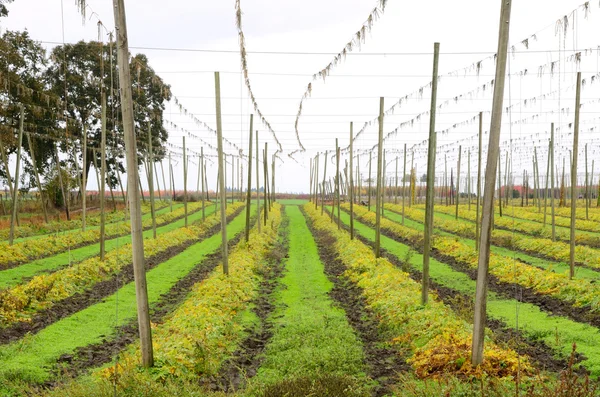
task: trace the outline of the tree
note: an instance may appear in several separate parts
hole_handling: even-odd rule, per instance
[[[120,172],[125,172],[123,165],[123,136],[120,98],[115,90],[111,90],[111,82],[113,87],[117,86],[116,45],[111,55],[110,47],[99,42],[81,42],[55,47],[51,55],[51,62],[46,73],[46,78],[52,92],[67,102],[66,112],[69,117],[77,122],[77,128],[67,131],[69,137],[77,139],[82,143],[83,131],[87,131],[87,140],[88,148],[83,169],[87,176],[96,156],[95,163],[100,164],[100,150],[93,151],[100,146],[101,128],[100,118],[101,112],[101,83],[103,84],[107,100],[107,131],[106,144],[111,152],[106,161],[108,176],[108,183],[114,188],[117,184],[115,173],[118,166]],[[171,98],[170,88],[155,73],[148,63],[148,58],[144,55],[138,54],[130,60],[134,106],[134,116],[138,142],[138,164],[142,163],[141,158],[147,154],[147,126],[150,122],[153,139],[154,158],[159,162],[167,152],[164,146],[169,135],[163,125],[164,102]],[[70,155],[70,162],[79,161],[79,156],[75,158],[72,149],[61,148]],[[101,79],[101,53],[104,64],[104,72]],[[111,81],[111,59],[113,68],[112,75],[114,80]],[[66,85],[65,82],[65,62],[66,64]]]
[[[0,0],[0,17],[6,17],[8,14],[8,10],[5,4],[11,3],[14,1],[12,0]]]
[[[6,104],[0,108],[0,137],[8,154],[15,153],[17,144],[16,137],[20,114],[20,104],[24,106],[25,121],[24,126],[25,132],[33,133],[32,140],[35,156],[35,165],[41,174],[48,171],[49,163],[53,155],[53,148],[43,136],[51,136],[55,134],[54,128],[58,126],[57,103],[47,90],[43,77],[43,72],[47,64],[46,53],[41,44],[31,39],[28,32],[6,31],[0,38],[0,100]],[[25,165],[23,174],[23,179],[29,178],[29,185],[35,185],[29,145],[28,139],[23,139],[23,148],[30,158],[24,157]],[[6,178],[6,171],[0,166],[0,177]]]

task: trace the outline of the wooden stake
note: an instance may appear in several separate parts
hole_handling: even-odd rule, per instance
[[[340,164],[340,149],[338,145],[338,138],[336,138],[336,189],[337,211],[337,217],[338,215],[337,222],[338,230],[342,229],[341,228],[340,213],[340,174],[339,170]]]
[[[460,171],[461,161],[462,147],[460,144],[459,147],[458,162],[457,166],[456,187],[456,204],[455,219],[458,220],[459,201],[460,179]]]
[[[585,204],[586,216],[586,220],[589,220],[589,202],[588,198],[589,194],[588,171],[588,153],[587,148],[588,146],[586,142],[585,149]]]
[[[251,200],[251,192],[252,184],[251,186],[252,164],[252,155],[253,133],[253,114],[250,114],[249,142],[248,163],[248,186],[246,198],[246,221],[245,238],[247,243],[249,241],[250,229],[250,222]]]
[[[354,238],[354,216],[353,212],[354,198],[354,191],[353,168],[353,122],[350,122],[350,130],[349,155],[350,181],[349,179],[350,186],[349,191],[350,197],[349,195],[350,211],[350,230],[351,240],[355,239]]]
[[[266,158],[267,154],[267,142],[265,142],[265,148],[263,151],[263,175],[264,187],[263,191],[264,195],[263,197],[264,201],[264,226],[266,229],[268,217],[269,207],[267,192],[268,179],[267,174],[267,162]]]
[[[322,201],[321,210],[321,215],[325,214],[324,213],[324,206],[325,208],[324,202],[326,193],[325,190],[326,177],[327,165],[327,161],[328,153],[329,152],[325,151],[324,163],[324,167],[323,182],[322,181],[323,186],[321,192]]]
[[[428,302],[429,274],[429,268],[431,245],[431,235],[433,231],[435,175],[436,145],[437,136],[435,130],[438,74],[439,52],[440,44],[436,42],[434,45],[434,52],[432,82],[432,89],[430,115],[428,149],[427,176],[425,217],[424,228],[423,255],[422,287],[421,296],[421,304],[425,306]]]
[[[201,178],[201,187],[202,217],[202,221],[205,222],[205,165],[203,151],[203,147],[201,147],[201,153],[200,160],[201,166],[200,165]]]
[[[544,215],[543,224],[544,228],[546,227],[547,223],[547,213],[548,191],[549,185],[550,161],[550,157],[551,145],[549,141],[548,151],[547,168],[545,184],[544,205]]]
[[[259,169],[259,142],[258,129],[256,132],[256,172],[257,178],[256,182],[257,204],[257,214],[258,220],[257,225],[259,234],[261,231],[261,220],[260,222],[261,216],[261,206],[260,193],[259,188],[260,190],[259,181],[260,174]]]
[[[372,151],[370,151],[369,154],[369,163],[368,182],[368,209],[370,212],[371,208],[371,194],[372,186],[371,188],[372,179],[371,175],[373,174],[371,173],[372,165],[371,167],[372,161]]]
[[[184,176],[183,174],[184,196],[184,201],[185,223],[185,227],[188,228],[188,202],[187,191],[188,159],[186,147],[185,136],[183,136],[183,170]]]
[[[100,192],[100,260],[105,261],[105,237],[106,239],[105,226],[106,221],[105,208],[106,172],[106,96],[104,92],[102,92],[101,97],[102,104],[101,117],[101,157],[100,161],[101,165],[101,182],[99,186]]]
[[[575,117],[573,137],[572,162],[571,167],[571,208],[570,231],[570,279],[573,279],[575,275],[575,239],[576,217],[576,210],[577,196],[576,192],[577,178],[578,144],[579,137],[580,107],[581,77],[581,72],[577,72],[576,100],[575,111]]]
[[[402,225],[404,225],[405,213],[405,199],[406,193],[405,189],[406,185],[406,157],[407,153],[406,151],[407,145],[405,142],[404,147],[404,164],[403,169],[402,190]]]
[[[376,258],[380,258],[380,227],[383,189],[382,185],[383,157],[383,136],[384,114],[384,98],[380,96],[379,116],[378,120],[379,128],[378,151],[377,176],[376,199],[376,221],[375,230],[376,234],[375,239],[375,254]]]
[[[471,175],[470,171],[471,167],[470,168],[471,161],[470,148],[468,151],[468,161],[467,180],[467,186],[468,206],[468,211],[472,210],[471,209]]]
[[[223,273],[229,276],[228,255],[227,225],[225,204],[226,198],[225,183],[224,176],[226,171],[224,162],[222,129],[221,110],[220,76],[219,72],[214,72],[215,82],[216,115],[217,133],[218,156],[219,172],[219,180],[220,198],[221,204],[220,208],[221,218],[222,253]]]
[[[492,223],[494,187],[495,183],[495,174],[499,150],[499,144],[505,84],[506,68],[511,6],[513,0],[501,0],[502,4],[500,22],[495,81],[492,110],[488,156],[485,179],[483,206],[483,216],[482,221],[476,290],[474,325],[472,351],[472,365],[477,366],[483,362],[483,354],[487,299],[488,272],[489,264],[490,242]]]
[[[134,275],[135,283],[139,331],[142,354],[142,366],[147,367],[153,367],[153,358],[152,341],[148,305],[148,299],[144,263],[144,256],[140,199],[140,192],[137,187],[139,179],[138,175],[137,154],[133,114],[133,107],[129,61],[129,54],[124,0],[113,0],[117,41],[117,47],[119,79],[121,87],[121,102],[126,151],[128,186],[128,193],[130,212]]]

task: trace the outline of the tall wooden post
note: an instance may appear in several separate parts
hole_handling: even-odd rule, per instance
[[[360,172],[360,155],[357,155],[357,172],[356,176],[358,185],[357,196],[357,204],[362,205],[362,176]]]
[[[575,274],[575,238],[576,216],[576,210],[577,196],[576,192],[577,180],[578,145],[579,136],[580,110],[581,75],[581,72],[577,72],[577,79],[576,94],[575,117],[573,139],[572,159],[571,168],[571,209],[570,232],[570,279],[573,279]]]
[[[174,189],[173,171],[171,158],[171,154],[169,151],[168,161],[169,165],[168,166],[168,170],[170,182],[169,184],[170,202],[170,212],[173,212]]]
[[[460,144],[459,146],[458,162],[457,166],[456,187],[456,202],[455,219],[459,220],[458,219],[459,203],[460,193],[459,194],[460,187],[460,171],[461,161],[462,147]]]
[[[422,281],[421,302],[425,306],[428,302],[429,274],[429,268],[431,245],[431,235],[433,231],[435,175],[436,145],[437,136],[435,130],[438,74],[439,52],[440,44],[436,42],[434,46],[433,70],[432,79],[432,90],[430,112],[429,134],[428,147],[427,175],[426,198],[423,250],[423,262]]]
[[[534,149],[535,171],[536,175],[536,183],[537,185],[536,194],[538,206],[538,213],[541,213],[541,201],[540,190],[541,192],[540,183],[539,164],[537,154],[537,149],[535,146]]]
[[[29,133],[27,133],[28,142],[31,156],[32,160],[32,165],[34,172],[37,185],[39,192],[43,210],[45,223],[48,223],[48,215],[47,210],[44,199],[42,187],[38,169],[36,164],[35,155],[35,151],[33,146],[33,142]]]
[[[164,156],[163,158],[160,162],[161,174],[162,174],[163,186],[164,192],[166,195],[167,189],[166,181],[163,164]]]
[[[470,173],[471,167],[471,161],[470,148],[468,151],[468,161],[467,180],[467,186],[468,206],[468,211],[472,210],[471,209],[471,171]]]
[[[328,151],[325,151],[324,163],[324,167],[323,182],[322,181],[323,186],[321,192],[322,200],[321,211],[321,215],[325,214],[324,213],[324,209],[325,205],[324,206],[325,192],[326,175],[327,167],[327,163]]]
[[[342,229],[341,228],[340,213],[340,173],[339,169],[340,165],[340,149],[338,143],[338,138],[336,138],[336,189],[337,211],[337,215],[338,217],[337,222],[338,230]]]
[[[544,216],[543,223],[545,229],[547,222],[547,211],[548,191],[549,185],[550,161],[550,157],[551,145],[549,141],[548,150],[547,168],[545,184],[544,205]]]
[[[221,203],[220,210],[221,218],[222,254],[223,272],[225,275],[229,275],[228,259],[228,248],[226,212],[225,204],[226,198],[226,193],[224,177],[226,171],[224,162],[222,129],[221,108],[220,79],[219,71],[214,73],[215,81],[216,116],[218,153],[219,175],[219,179],[220,199]]]
[[[398,202],[397,198],[398,200],[398,156],[396,156],[395,165],[395,179],[394,198],[394,203],[396,206]]]
[[[586,216],[586,220],[589,220],[589,201],[588,199],[589,193],[588,162],[588,149],[587,151],[588,146],[586,142],[585,149],[585,204]]]
[[[201,175],[201,192],[202,220],[204,223],[205,219],[205,164],[204,160],[203,147],[201,147],[200,163],[201,163],[200,169]]]
[[[259,179],[260,181],[259,162],[259,144],[258,129],[256,132],[256,177],[257,175],[256,182],[257,205],[257,215],[258,223],[257,221],[258,232],[261,233],[261,205]]]
[[[377,176],[376,199],[376,221],[375,230],[376,234],[375,239],[375,254],[376,258],[380,258],[380,226],[382,202],[382,195],[383,189],[382,185],[383,155],[383,146],[384,102],[384,98],[380,96],[380,101],[378,123],[379,127],[378,150]]]
[[[105,256],[105,225],[106,221],[105,208],[106,173],[106,96],[104,92],[102,92],[101,97],[102,104],[101,117],[101,161],[100,159],[101,167],[101,182],[99,186],[100,194],[100,260],[104,262]]]
[[[247,243],[249,241],[250,227],[251,196],[252,195],[251,191],[252,185],[251,186],[252,164],[252,155],[253,133],[253,114],[250,114],[249,142],[248,163],[248,185],[246,199],[246,230],[245,238]]]
[[[272,185],[271,191],[271,195],[272,199],[271,200],[273,204],[276,200],[275,187],[275,166],[276,158],[275,153],[272,157],[272,171],[271,178],[272,182],[271,187]]]
[[[405,211],[405,199],[406,193],[405,189],[406,185],[406,154],[407,145],[405,142],[404,147],[404,155],[403,153],[404,159],[403,173],[402,184],[402,225],[404,225]]]
[[[153,366],[153,356],[151,332],[148,305],[148,299],[145,273],[140,198],[140,192],[137,186],[139,179],[138,175],[137,154],[133,114],[133,107],[129,61],[128,37],[127,33],[124,0],[113,0],[117,41],[118,68],[119,74],[122,113],[126,152],[128,187],[128,194],[130,210],[133,262],[139,330],[142,355],[142,366],[147,367]]]
[[[354,191],[353,168],[353,122],[350,122],[350,135],[349,140],[350,138],[349,147],[349,169],[350,167],[349,178],[350,176],[349,182],[350,186],[349,191],[350,215],[350,230],[351,240],[355,239],[354,238],[354,216],[353,212],[354,198]]]
[[[265,148],[263,151],[263,166],[264,194],[264,225],[266,229],[267,224],[269,208],[269,205],[267,191],[268,182],[267,171],[267,142],[265,142]]]
[[[499,153],[497,159],[498,157],[498,166],[497,164],[498,170],[498,198],[499,214],[501,218],[503,216],[502,209],[502,204],[501,183],[501,179],[502,181],[501,174],[501,154]],[[493,222],[492,224],[492,229],[493,227]]]
[[[188,162],[188,158],[186,148],[185,136],[183,136],[183,172],[184,198],[185,226],[187,229],[188,225],[188,205],[187,188]]]
[[[476,292],[472,354],[472,365],[477,366],[483,362],[483,356],[484,338],[487,302],[487,292],[491,230],[492,226],[493,202],[496,169],[499,150],[499,144],[505,85],[506,67],[511,7],[513,0],[501,0],[502,5],[501,10],[496,68],[496,73],[493,100],[487,163],[484,188],[483,213],[478,264],[478,274],[476,286]]]
[[[20,171],[21,161],[22,141],[24,126],[24,108],[22,104],[20,106],[20,113],[19,128],[18,137],[17,156],[15,176],[15,181],[13,190],[12,201],[13,199],[12,207],[12,211],[9,235],[9,245],[12,245],[14,240],[14,235],[18,206],[18,197],[19,187]],[[64,197],[64,188],[63,191],[63,199],[66,200],[68,199]],[[60,172],[60,166],[59,169]]]

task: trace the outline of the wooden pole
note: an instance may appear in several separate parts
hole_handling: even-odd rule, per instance
[[[578,145],[579,136],[580,108],[581,78],[581,72],[577,72],[577,79],[576,94],[575,117],[573,139],[572,159],[571,170],[571,208],[570,231],[570,279],[573,279],[575,275],[575,238],[576,216],[576,210],[577,196],[576,192],[577,180]]]
[[[104,92],[102,92],[101,97],[102,104],[101,117],[101,157],[100,161],[101,165],[101,182],[99,186],[100,194],[100,260],[105,261],[105,240],[106,236],[105,229],[106,220],[105,209],[106,169],[106,96]]]
[[[200,169],[201,175],[201,188],[202,216],[202,220],[204,223],[206,217],[205,212],[205,164],[203,151],[203,147],[201,147],[200,163],[201,163]]]
[[[260,190],[259,192],[260,187],[259,183],[260,179],[259,180],[260,175],[259,168],[259,142],[258,129],[256,132],[256,172],[257,178],[256,183],[257,205],[257,214],[258,220],[257,224],[259,234],[261,231],[261,215],[260,210],[261,212],[261,207]]]
[[[586,142],[585,149],[585,204],[586,216],[586,220],[589,220],[589,203],[588,199],[589,193],[589,183],[588,178],[589,180],[588,171],[588,149],[587,151],[588,146]]]
[[[31,156],[32,160],[32,166],[34,171],[35,177],[41,200],[45,223],[48,223],[48,215],[46,206],[44,200],[43,192],[38,170],[35,158],[35,151],[33,146],[33,142],[29,133],[27,133],[27,137]]]
[[[381,219],[382,197],[383,189],[382,185],[383,157],[383,141],[384,109],[384,98],[380,97],[379,115],[378,120],[379,128],[378,151],[377,176],[376,199],[376,221],[375,230],[376,234],[375,239],[375,254],[376,258],[380,258],[380,223]]]
[[[273,204],[276,200],[275,187],[275,164],[276,158],[275,153],[272,158],[272,170],[271,179],[272,181],[271,196],[272,197],[271,201]]]
[[[250,229],[250,222],[251,200],[251,192],[252,184],[251,186],[252,164],[252,155],[253,133],[253,114],[250,114],[249,142],[248,163],[248,187],[246,197],[246,221],[245,238],[247,243],[249,241]]]
[[[458,162],[457,166],[456,187],[456,204],[455,219],[458,220],[459,201],[460,193],[459,195],[460,185],[460,171],[461,161],[462,147],[460,144],[459,147]]]
[[[325,151],[324,163],[324,167],[323,182],[322,181],[323,186],[321,192],[322,201],[321,210],[321,215],[325,214],[324,213],[324,207],[325,191],[326,175],[327,167],[327,163],[328,151]]]
[[[429,274],[429,268],[431,245],[431,235],[433,231],[435,175],[436,145],[437,138],[435,129],[436,113],[439,53],[440,44],[436,42],[434,46],[433,71],[432,78],[432,90],[430,112],[427,171],[426,200],[424,230],[423,253],[423,262],[422,281],[421,302],[425,306],[428,302]]]
[[[502,181],[501,174],[501,154],[499,153],[497,157],[498,159],[498,198],[499,214],[501,218],[503,216],[502,209],[502,204],[501,183],[501,179]],[[492,229],[493,227],[493,222],[492,224]]]
[[[183,136],[183,170],[184,176],[183,174],[184,196],[184,201],[185,223],[185,227],[188,228],[188,201],[187,192],[188,158],[186,148],[185,136]]]
[[[541,201],[540,190],[541,192],[540,183],[539,164],[537,154],[537,149],[535,146],[534,149],[535,171],[536,175],[536,182],[537,186],[536,193],[538,208],[538,213],[541,213]]]
[[[220,199],[221,203],[220,210],[221,218],[222,254],[223,272],[225,275],[229,275],[228,257],[226,209],[225,206],[226,196],[224,176],[226,172],[224,161],[223,148],[222,126],[221,111],[220,72],[214,72],[215,80],[216,117],[217,131],[218,156],[219,172],[219,177]]]
[[[314,197],[315,209],[318,209],[318,204],[319,194],[318,196],[319,188],[318,178],[319,164],[319,160],[320,156],[318,153],[315,157],[315,170],[313,180],[314,178]]]
[[[468,151],[468,161],[467,180],[467,187],[468,207],[468,211],[472,210],[471,209],[471,171],[470,173],[471,167],[470,168],[471,162],[470,148]]]
[[[263,169],[264,191],[263,189],[264,197],[264,225],[266,229],[267,224],[269,208],[269,205],[267,191],[268,182],[267,169],[267,158],[266,160],[267,152],[267,142],[265,142],[265,148],[263,151]]]
[[[396,156],[395,163],[395,179],[394,198],[394,204],[397,205],[398,201],[398,156]]]
[[[140,192],[137,187],[138,178],[137,154],[133,113],[133,107],[129,61],[128,37],[127,33],[124,0],[113,0],[117,41],[117,47],[119,79],[121,87],[121,102],[126,151],[128,186],[128,194],[130,210],[133,262],[140,340],[142,353],[142,366],[147,367],[153,367],[153,356],[151,332],[148,305],[148,299],[145,273],[140,198]]]
[[[336,138],[336,189],[337,211],[337,218],[338,216],[337,222],[338,230],[342,229],[341,228],[340,213],[340,173],[339,169],[340,165],[340,149],[338,145],[338,138]]]
[[[14,235],[18,206],[18,200],[19,184],[20,174],[21,158],[22,142],[24,126],[24,108],[22,104],[20,106],[20,112],[19,127],[18,138],[17,155],[15,175],[15,180],[12,198],[13,201],[12,206],[12,211],[9,235],[9,245],[12,245],[14,240]],[[64,188],[63,190],[63,199],[64,197]]]
[[[354,198],[354,191],[353,168],[353,122],[350,122],[350,135],[349,140],[350,138],[349,147],[349,169],[350,167],[349,178],[350,176],[349,182],[350,186],[349,191],[350,197],[349,195],[350,211],[350,230],[351,240],[355,239],[354,238],[354,216],[353,212]]]
[[[160,161],[160,165],[162,177],[163,183],[163,188],[166,195],[167,190],[170,190],[168,189],[167,188],[166,181],[163,164],[164,156],[163,159],[163,160]],[[171,201],[170,199],[169,201]]]
[[[496,168],[499,151],[499,144],[505,85],[506,67],[510,19],[512,0],[501,0],[502,5],[501,10],[497,56],[495,84],[494,89],[487,163],[484,188],[483,211],[478,264],[478,274],[476,286],[476,292],[472,354],[472,365],[477,366],[483,362],[483,354],[487,299],[487,292],[491,230],[492,226],[493,202]]]
[[[547,223],[547,212],[548,192],[549,184],[550,162],[550,157],[551,145],[549,141],[548,151],[547,168],[545,184],[544,205],[544,215],[543,224],[544,228],[546,227]]]
[[[169,184],[170,204],[170,212],[173,212],[174,189],[173,172],[171,157],[171,154],[169,151],[168,162],[169,163],[168,170],[170,182]]]
[[[403,171],[402,186],[402,225],[404,225],[405,213],[405,203],[406,189],[405,191],[406,183],[406,157],[407,153],[406,152],[407,145],[405,142],[404,147],[404,155],[403,153],[404,161]]]

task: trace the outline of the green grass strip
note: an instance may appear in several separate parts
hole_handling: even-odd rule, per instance
[[[0,347],[0,395],[10,395],[11,389],[9,385],[13,381],[36,383],[44,382],[50,377],[49,368],[62,354],[72,353],[76,348],[99,342],[114,335],[115,327],[128,323],[136,318],[135,286],[133,282],[121,287],[118,292],[106,298],[100,303],[91,306],[71,316],[53,324],[36,334],[9,345]],[[146,275],[150,305],[154,304],[175,284],[210,254],[219,249],[222,236],[218,233],[196,244],[191,246],[181,253],[150,270]],[[245,217],[243,212],[228,224],[227,232],[230,239],[242,231],[245,225]]]
[[[265,358],[252,384],[273,384],[289,378],[301,376],[315,377],[319,375],[330,374],[346,375],[365,379],[362,345],[347,321],[344,311],[334,305],[328,294],[334,286],[324,274],[324,266],[320,259],[315,241],[299,208],[291,205],[284,208],[290,221],[289,257],[286,262],[286,272],[281,281],[282,287],[277,291],[276,304],[278,306],[271,319],[274,325],[274,333],[265,351]]]
[[[577,351],[588,358],[581,363],[596,377],[600,375],[600,333],[598,329],[589,325],[576,322],[560,316],[552,316],[540,310],[536,305],[519,302],[513,299],[504,299],[492,292],[488,292],[488,300],[487,311],[490,318],[501,320],[506,323],[508,327],[515,328],[517,324],[520,330],[533,340],[541,340],[561,357],[568,357],[572,349],[572,343],[577,343]],[[476,282],[463,273],[453,270],[450,266],[430,258],[430,276],[433,281],[469,296],[475,295]],[[381,234],[381,246],[392,255],[400,259],[405,257],[410,248]],[[355,220],[354,224],[356,232],[370,241],[375,241],[375,230]],[[411,267],[420,271],[422,267],[422,255],[415,252],[410,261]],[[350,216],[342,211],[341,218],[343,223],[348,225]]]
[[[99,255],[100,244],[96,243],[65,252],[57,255],[37,260],[6,270],[0,271],[0,290],[13,287],[34,276],[44,272],[51,272],[69,263],[79,262],[88,258]],[[108,252],[131,241],[129,236],[123,236],[105,241],[106,252]],[[157,228],[157,235],[171,231],[185,226],[185,218],[179,220]],[[203,219],[201,210],[188,216],[188,222],[193,222]],[[210,207],[206,207],[205,212],[207,216],[215,211],[215,206],[211,205]],[[143,232],[144,238],[152,238],[153,234],[152,229]]]

